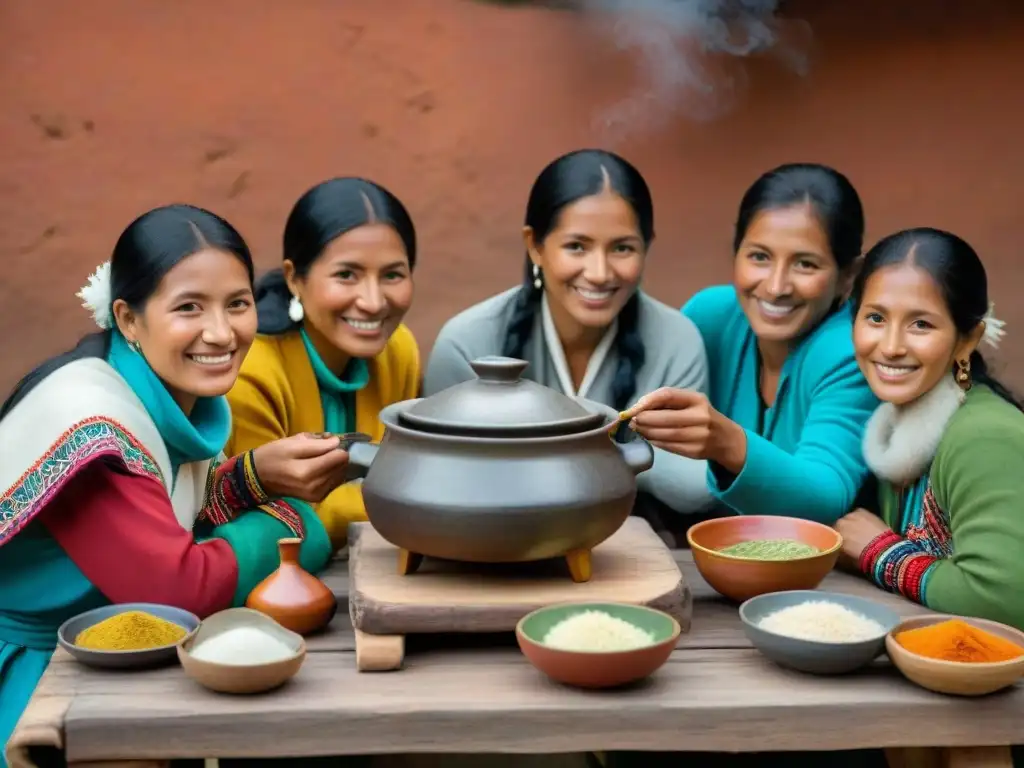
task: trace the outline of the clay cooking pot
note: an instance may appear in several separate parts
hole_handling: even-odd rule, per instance
[[[505,357],[486,357],[470,363],[478,378],[451,387],[428,398],[404,401],[387,407],[379,414],[387,429],[380,445],[364,442],[349,445],[351,472],[364,478],[362,490],[368,518],[380,535],[415,558],[423,555],[466,562],[510,563],[540,560],[588,551],[615,533],[629,516],[636,494],[636,475],[652,467],[655,455],[649,443],[640,439],[619,445],[609,438],[609,428],[618,421],[618,413],[605,405],[572,397],[520,377],[529,363]]]

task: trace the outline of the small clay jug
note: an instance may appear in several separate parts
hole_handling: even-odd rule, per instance
[[[278,569],[255,587],[246,599],[246,607],[256,610],[272,618],[284,627],[301,635],[307,635],[326,626],[336,614],[337,601],[331,590],[320,580],[303,569],[299,564],[300,538],[280,539],[278,543],[281,563]]]

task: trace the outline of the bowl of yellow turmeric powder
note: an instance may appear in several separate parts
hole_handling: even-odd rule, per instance
[[[905,619],[886,636],[886,649],[891,661],[906,678],[924,688],[939,693],[967,696],[986,695],[1013,685],[1024,677],[1024,632],[994,621],[948,615],[928,615]]]
[[[58,630],[58,644],[80,662],[89,666],[118,669],[151,667],[173,662],[176,658],[176,646],[196,631],[201,620],[190,612],[171,606],[147,603],[131,603],[100,607],[78,615],[66,621]]]

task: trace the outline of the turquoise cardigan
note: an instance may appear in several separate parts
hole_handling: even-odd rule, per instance
[[[844,304],[792,349],[783,367],[774,404],[765,411],[760,431],[761,400],[758,385],[759,357],[756,338],[731,286],[714,286],[697,293],[681,310],[696,324],[703,337],[708,354],[709,394],[712,406],[745,429],[747,437],[747,458],[742,471],[735,477],[709,464],[708,486],[714,496],[740,514],[786,515],[831,524],[851,510],[868,472],[862,451],[862,439],[867,421],[879,404],[855,362],[852,343],[852,309]]]

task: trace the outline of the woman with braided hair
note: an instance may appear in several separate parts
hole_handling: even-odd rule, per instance
[[[642,395],[664,386],[704,392],[706,379],[706,357],[700,334],[691,319],[640,291],[639,284],[654,235],[653,205],[649,188],[638,170],[616,154],[587,148],[566,154],[550,163],[538,176],[529,195],[523,233],[527,253],[523,283],[463,311],[441,328],[425,373],[424,395],[429,395],[474,377],[469,362],[482,356],[503,355],[529,361],[525,377],[573,396],[580,396],[623,410]],[[706,463],[658,450],[653,468],[637,478],[642,499],[649,499],[648,509],[668,508],[683,514],[705,509],[710,498],[705,479]]]

